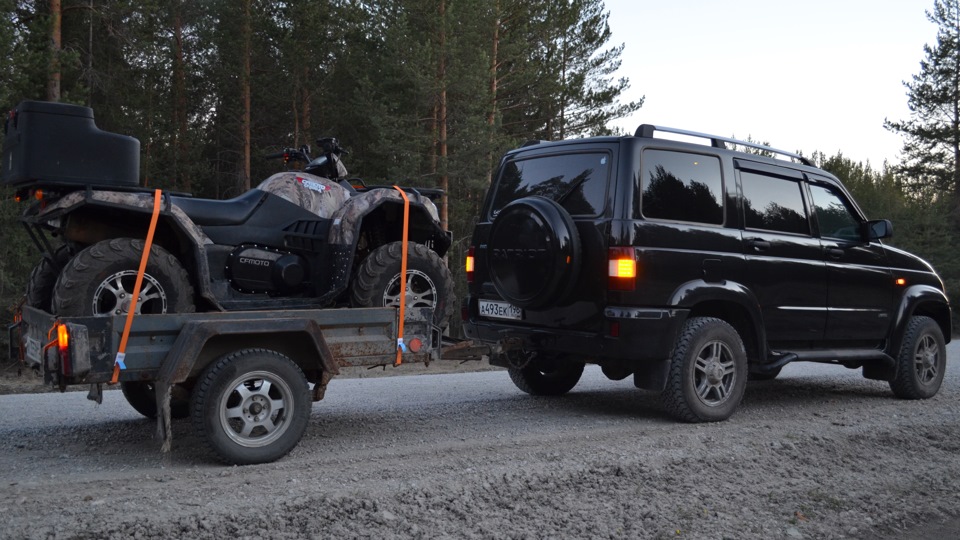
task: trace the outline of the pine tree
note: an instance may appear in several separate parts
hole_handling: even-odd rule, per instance
[[[921,194],[935,196],[939,193],[949,193],[956,213],[960,213],[960,0],[935,0],[933,11],[927,11],[927,18],[938,27],[936,44],[923,46],[925,56],[920,65],[920,72],[905,82],[911,116],[907,121],[885,121],[886,128],[904,135],[903,162],[898,171],[908,178],[908,185]]]

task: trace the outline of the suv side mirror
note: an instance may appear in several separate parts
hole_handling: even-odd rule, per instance
[[[892,237],[893,233],[892,221],[886,219],[866,221],[863,225],[863,237],[868,241],[877,240]]]

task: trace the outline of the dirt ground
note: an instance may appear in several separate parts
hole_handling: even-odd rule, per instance
[[[558,399],[522,395],[501,371],[440,373],[438,363],[413,376],[384,377],[413,371],[414,366],[363,373],[364,379],[333,380],[325,400],[314,405],[305,437],[289,455],[274,463],[243,467],[220,466],[188,421],[174,422],[174,451],[159,455],[154,422],[138,417],[115,389],[106,391],[103,405],[93,406],[82,393],[0,395],[0,512],[4,517],[0,538],[543,538],[864,539],[956,539],[960,522],[960,347],[952,343],[944,388],[930,401],[895,400],[886,384],[861,378],[859,373],[834,366],[790,365],[776,381],[749,384],[742,408],[726,423],[690,425],[676,423],[660,410],[655,396],[635,389],[630,381],[608,382],[596,368],[589,368],[575,390]]]

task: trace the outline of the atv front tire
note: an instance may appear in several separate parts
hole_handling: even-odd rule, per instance
[[[129,310],[144,244],[142,240],[126,238],[118,238],[99,242],[78,253],[65,267],[54,287],[53,305],[55,314],[62,316],[106,316],[126,314]],[[154,245],[151,250],[136,309],[137,314],[185,313],[194,311],[194,291],[186,271],[174,256],[161,247]]]
[[[448,324],[454,309],[454,290],[452,274],[437,254],[422,244],[408,242],[406,289],[406,308],[434,308],[434,323],[444,329]],[[402,242],[394,242],[376,248],[362,263],[351,283],[351,302],[354,307],[381,307],[399,306]]]

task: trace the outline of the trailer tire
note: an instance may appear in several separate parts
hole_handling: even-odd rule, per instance
[[[286,455],[301,439],[308,423],[311,406],[311,398],[306,378],[299,366],[288,357],[274,351],[262,349],[244,349],[219,358],[205,369],[193,390],[190,409],[195,429],[222,461],[229,464],[242,465],[272,462]]]
[[[147,418],[153,419],[157,418],[157,405],[155,389],[155,383],[151,382],[132,381],[120,383],[122,394],[132,408]],[[171,389],[170,411],[172,419],[183,419],[190,417],[189,389],[180,385],[174,385]]]

